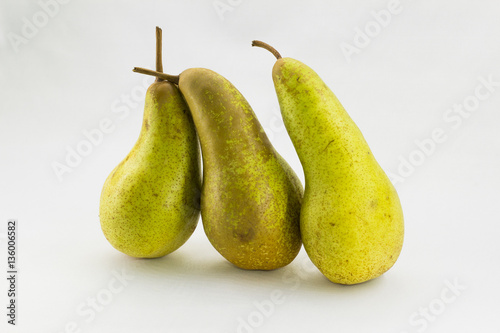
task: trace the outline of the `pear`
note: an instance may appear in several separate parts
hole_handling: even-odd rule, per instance
[[[291,168],[273,147],[247,100],[227,79],[213,71],[201,68],[192,68],[184,71],[177,77],[161,76],[177,83],[190,109],[199,136],[203,159],[203,181],[201,197],[201,211],[203,226],[208,239],[217,251],[230,262],[243,269],[262,270],[272,270],[289,264],[296,256],[301,248],[300,224],[300,211],[303,189],[299,179]],[[146,74],[159,75],[153,71],[135,68],[135,70]]]
[[[103,233],[112,246],[124,253],[133,257],[150,258],[161,257],[174,251],[184,244],[194,231],[200,216],[199,199],[201,188],[201,162],[198,138],[190,112],[178,88],[168,81],[158,80],[147,89],[142,128],[138,139],[131,151],[121,163],[113,170],[104,183],[100,201],[100,220]],[[157,70],[161,68],[157,50]]]
[[[394,265],[402,249],[404,232],[403,212],[396,190],[374,157],[361,132],[332,92],[317,74],[312,69],[301,62],[290,58],[284,58],[268,44],[255,40],[252,45],[266,48],[278,58],[271,73],[285,126],[302,164],[305,178],[305,187],[300,224],[302,238],[306,252],[311,260],[328,279],[336,283],[345,284],[356,284],[378,277]]]

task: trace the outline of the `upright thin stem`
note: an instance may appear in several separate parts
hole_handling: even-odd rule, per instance
[[[162,30],[157,25],[156,30],[156,71],[159,72],[163,72],[162,55]],[[156,77],[156,82],[159,82],[164,80],[160,77]]]

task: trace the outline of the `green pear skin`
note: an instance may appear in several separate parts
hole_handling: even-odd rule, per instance
[[[300,224],[303,243],[307,253],[311,260],[328,279],[336,283],[345,284],[357,284],[379,276],[391,268],[396,261],[402,248],[404,232],[403,212],[396,190],[374,157],[361,132],[332,92],[312,69],[299,61],[289,58],[279,58],[273,68],[272,75],[285,126],[302,164],[305,177],[305,189]]]
[[[100,202],[100,220],[103,233],[112,246],[131,257],[148,258],[161,257],[176,250],[187,241],[195,229],[200,215],[199,202],[201,187],[201,164],[199,144],[195,128],[189,110],[176,86],[168,81],[154,82],[147,90],[143,123],[139,138],[130,153],[111,173],[106,180],[102,190]]]
[[[241,93],[225,78],[213,71],[201,68],[194,68],[183,71],[179,77],[179,88],[190,108],[200,141],[203,158],[203,183],[201,197],[201,212],[204,229],[209,240],[216,250],[231,263],[243,269],[260,270],[272,270],[289,264],[297,255],[301,247],[300,228],[300,211],[303,189],[300,181],[287,163],[274,149],[252,109]]]

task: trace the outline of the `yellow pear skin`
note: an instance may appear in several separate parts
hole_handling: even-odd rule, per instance
[[[161,257],[176,250],[187,241],[195,229],[200,215],[199,202],[201,187],[201,163],[199,145],[197,135],[189,110],[176,86],[168,81],[160,81],[153,84],[147,89],[143,123],[139,138],[130,153],[109,175],[103,187],[100,202],[100,219],[103,232],[108,241],[118,250],[133,257],[146,258]]]
[[[227,79],[209,69],[193,68],[182,72],[179,77],[179,88],[190,108],[200,141],[203,158],[203,182],[201,198],[201,212],[204,229],[209,240],[216,250],[231,263],[243,269],[262,270],[270,270],[285,266],[295,258],[301,247],[300,229],[300,209],[303,191],[300,181],[286,162],[274,149],[252,109],[244,97]]]
[[[396,190],[374,157],[361,132],[332,92],[313,70],[301,62],[290,58],[282,58],[275,50],[278,59],[273,68],[272,75],[285,126],[293,143],[303,167],[305,178],[305,189],[300,224],[303,243],[307,253],[311,260],[328,279],[336,283],[345,284],[356,284],[378,277],[394,265],[402,249],[404,232],[403,212]]]

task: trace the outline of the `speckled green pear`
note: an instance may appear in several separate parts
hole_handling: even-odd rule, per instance
[[[220,254],[233,264],[244,269],[269,270],[285,266],[295,258],[302,246],[299,227],[300,219],[300,211],[303,189],[300,181],[290,167],[272,146],[251,107],[244,97],[227,79],[209,69],[195,68],[183,71],[179,77],[179,88],[190,108],[199,137],[203,156],[203,182],[201,198],[201,212],[204,229],[210,242]]]
[[[109,175],[102,190],[100,204],[100,216],[101,226],[105,236],[116,249],[133,257],[150,258],[160,257],[172,252],[184,244],[194,231],[200,215],[199,202],[201,187],[201,163],[199,145],[195,128],[188,108],[176,86],[168,81],[154,82],[147,90],[143,123],[139,138],[130,153]]]
[[[281,58],[276,50],[261,42],[254,42],[255,46],[264,47],[273,52],[278,59],[274,66],[272,75],[285,126],[300,159],[305,174],[305,189],[301,215],[301,233],[305,249],[311,260],[327,278],[334,282],[342,284],[356,284],[375,278],[390,269],[396,261],[402,248],[404,229],[402,208],[396,190],[374,157],[361,132],[332,92],[312,69],[299,61],[289,58]]]

